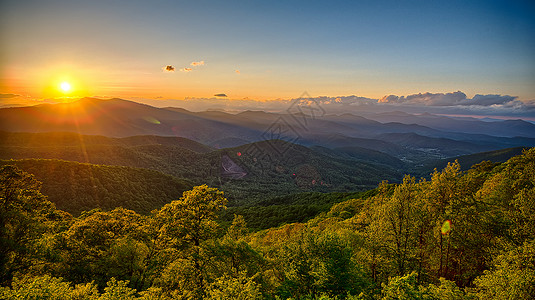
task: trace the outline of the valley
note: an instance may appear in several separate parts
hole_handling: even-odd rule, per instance
[[[133,209],[140,213],[148,213],[175,198],[189,186],[207,184],[221,189],[229,200],[230,207],[243,213],[250,209],[295,209],[306,211],[282,218],[277,223],[269,222],[269,226],[311,218],[343,198],[318,205],[313,195],[304,203],[278,203],[276,199],[305,195],[363,192],[374,188],[383,181],[398,183],[406,173],[428,178],[435,168],[442,169],[450,162],[458,160],[464,170],[484,160],[500,162],[522,153],[522,149],[535,146],[535,131],[528,131],[534,124],[517,122],[509,132],[512,122],[461,120],[439,116],[398,113],[358,116],[350,113],[313,115],[304,114],[300,102],[295,102],[300,111],[294,114],[253,111],[230,113],[219,111],[192,112],[179,108],[159,108],[120,99],[105,100],[86,98],[74,102],[52,105],[47,104],[31,107],[0,109],[2,120],[0,124],[0,158],[3,164],[14,163],[43,182],[43,189],[59,207],[74,214],[95,208],[110,209],[119,206]],[[132,198],[131,188],[115,190],[112,198],[100,192],[88,192],[89,174],[100,180],[126,182],[144,190],[142,198]],[[134,170],[143,170],[145,176],[167,182],[167,187],[151,184],[151,180],[133,179]],[[496,137],[476,130],[487,124],[504,126]],[[460,131],[457,122],[471,122],[475,125],[465,132]],[[115,173],[111,170],[123,170],[120,176],[105,178],[102,172]],[[529,134],[514,136],[519,126]],[[61,176],[80,173],[74,179]],[[254,214],[245,214],[248,220],[255,220]],[[81,200],[67,203],[65,197]],[[277,203],[271,208],[261,203]],[[166,196],[156,197],[162,191]]]

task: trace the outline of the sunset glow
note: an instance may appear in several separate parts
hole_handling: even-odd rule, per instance
[[[466,2],[460,1],[410,3],[402,6],[396,1],[362,2],[338,1],[334,4],[310,2],[243,3],[239,5],[209,1],[201,5],[191,2],[164,1],[154,5],[143,2],[132,3],[127,10],[118,1],[104,4],[99,1],[65,2],[61,1],[7,1],[0,13],[3,21],[0,93],[20,96],[2,104],[30,105],[46,99],[83,97],[120,98],[164,107],[162,100],[172,100],[177,107],[188,99],[208,99],[219,93],[229,96],[216,103],[226,102],[250,108],[246,100],[261,101],[291,100],[306,91],[312,96],[343,97],[352,95],[378,100],[390,95],[407,96],[423,93],[445,94],[461,91],[470,99],[476,95],[513,96],[518,104],[531,104],[535,98],[534,78],[535,58],[533,53],[535,21],[532,17],[533,5],[526,3],[489,3],[485,1]],[[517,105],[509,105],[510,114],[524,114],[525,110]],[[444,114],[475,114],[471,111],[447,110]],[[490,108],[494,104],[484,105],[484,114],[499,115]],[[425,99],[420,103],[424,108],[439,107],[434,103],[429,106]],[[377,24],[377,15],[383,16],[383,21]],[[61,38],[50,39],[61,31]],[[176,18],[177,12],[187,12]]]
[[[64,92],[66,92],[64,93],[70,92],[72,87],[71,86],[68,82],[63,82],[60,85],[60,89]]]

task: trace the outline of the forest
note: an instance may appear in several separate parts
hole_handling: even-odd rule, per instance
[[[227,209],[228,202],[222,191],[202,184],[183,192],[181,197],[145,215],[122,207],[109,210],[94,209],[75,216],[60,210],[40,191],[41,183],[31,174],[9,164],[0,167],[0,298],[5,299],[535,299],[535,147],[502,163],[481,162],[464,172],[457,161],[433,173],[429,179],[406,175],[401,183],[382,182],[375,190],[364,193],[334,195],[342,202],[318,201],[319,205],[329,206],[311,219],[260,230],[261,225],[249,226],[243,216]],[[278,201],[291,203],[295,209],[310,202],[278,198]],[[233,221],[223,223],[222,218],[229,210]]]

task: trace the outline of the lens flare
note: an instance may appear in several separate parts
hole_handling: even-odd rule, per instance
[[[451,222],[450,220],[446,220],[443,224],[441,228],[441,233],[444,235],[448,234],[451,230]]]

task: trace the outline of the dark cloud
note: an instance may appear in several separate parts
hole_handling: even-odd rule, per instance
[[[175,67],[171,66],[173,65],[168,65],[164,67],[163,66],[163,70],[167,72],[173,72],[175,71]]]
[[[221,94],[216,94],[213,96],[218,97],[227,97],[227,95],[223,93],[219,93]]]

